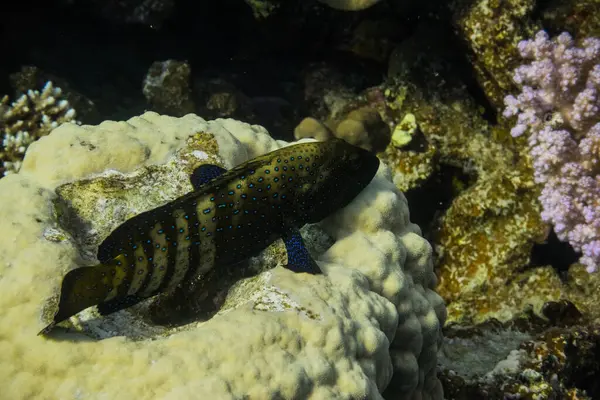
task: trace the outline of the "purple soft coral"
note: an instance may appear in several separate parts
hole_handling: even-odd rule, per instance
[[[529,133],[528,142],[533,163],[535,181],[543,185],[540,199],[543,209],[542,220],[552,223],[559,239],[569,242],[582,256],[579,261],[591,272],[596,271],[600,265],[600,94],[600,39],[590,38],[583,40],[581,48],[576,47],[569,33],[562,33],[551,41],[545,31],[539,31],[532,40],[521,41],[517,46],[521,56],[532,62],[520,66],[515,70],[513,79],[521,88],[522,92],[517,97],[510,95],[505,98],[506,108],[502,114],[506,117],[517,116],[517,122],[510,132],[514,137]]]

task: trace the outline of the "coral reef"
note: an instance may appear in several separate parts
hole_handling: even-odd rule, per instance
[[[8,96],[4,96],[0,101],[0,133],[2,137],[0,148],[0,176],[18,172],[21,167],[22,160],[27,149],[33,142],[46,135],[53,129],[64,122],[75,122],[76,113],[67,100],[62,99],[62,90],[48,81],[41,91],[31,89],[10,104]]]
[[[381,0],[319,0],[320,2],[325,4],[333,8],[346,11],[357,11],[365,9],[370,7],[379,2]]]
[[[402,115],[413,114],[417,125],[428,143],[424,153],[389,145],[381,157],[392,166],[395,176],[394,181],[398,187],[405,190],[425,182],[433,171],[446,166],[457,167],[470,177],[466,187],[455,191],[452,202],[439,220],[432,235],[436,252],[440,294],[448,301],[449,320],[473,319],[480,322],[493,317],[504,321],[519,313],[538,296],[552,300],[557,298],[545,294],[533,278],[526,295],[515,297],[515,291],[507,290],[506,281],[521,282],[515,289],[522,290],[526,274],[520,277],[522,265],[527,265],[533,244],[544,239],[547,231],[539,216],[540,208],[536,200],[537,194],[527,159],[514,150],[495,141],[491,135],[493,131],[474,111],[469,101],[447,103],[447,99],[426,97],[423,92],[405,85],[387,87],[390,100],[396,98],[395,93],[404,92],[403,102],[389,105]],[[559,279],[551,270],[544,273],[555,277],[551,282]],[[536,307],[538,311],[544,301],[540,301]]]
[[[260,19],[269,17],[279,6],[279,0],[244,0],[251,8],[255,18]]]
[[[181,116],[195,111],[195,106],[192,96],[191,84],[190,80],[191,74],[191,67],[185,62],[173,60],[167,60],[165,61],[157,61],[152,64],[143,82],[142,89],[143,93],[147,100],[152,106],[153,110],[159,113],[175,116]]]
[[[297,140],[304,138],[314,138],[318,140],[325,140],[329,137],[334,136],[342,139],[354,145],[370,151],[377,152],[384,150],[390,141],[390,131],[389,127],[382,119],[379,113],[375,108],[369,107],[360,107],[349,112],[340,120],[328,119],[324,124],[313,118],[308,117],[301,121],[294,131],[294,135]]]
[[[347,83],[344,75],[334,68],[324,63],[317,63],[309,65],[304,73],[304,100],[308,105],[312,117],[323,120],[340,118],[340,114],[347,110],[348,106],[354,102],[357,96],[351,85]]]
[[[570,0],[566,1],[560,0],[549,1],[548,5],[542,5],[540,12],[540,18],[545,29],[555,32],[567,31],[577,38],[581,38],[593,36],[600,37],[600,4],[595,0]]]
[[[233,282],[225,298],[218,301],[223,307],[211,318],[161,330],[149,330],[140,310],[126,310],[98,319],[93,310],[73,319],[74,329],[47,339],[35,335],[44,322],[44,299],[53,297],[64,271],[90,261],[99,236],[133,214],[191,190],[187,174],[194,163],[216,162],[228,168],[287,143],[272,140],[263,128],[229,120],[206,121],[192,114],[177,119],[150,112],[123,122],[107,121],[97,126],[63,125],[30,146],[20,173],[0,180],[0,231],[10,236],[0,242],[0,273],[3,349],[0,356],[1,382],[10,398],[49,396],[63,398],[98,395],[143,398],[237,397],[262,398],[277,396],[288,398],[380,398],[385,387],[393,387],[396,398],[442,398],[441,386],[436,376],[436,354],[442,339],[441,327],[445,319],[445,306],[433,289],[436,283],[429,244],[420,235],[420,229],[409,221],[406,199],[390,182],[390,172],[383,164],[374,180],[351,204],[320,223],[303,229],[324,275],[318,277],[292,273],[275,265],[281,261],[282,243],[277,243],[252,262],[259,275]],[[74,219],[71,207],[86,193],[90,210]]]
[[[514,87],[511,77],[511,72],[518,63],[518,54],[515,48],[518,42],[530,36],[540,28],[539,24],[529,19],[536,4],[534,0],[513,0],[505,1],[483,0],[472,1],[464,0],[458,0],[452,3],[453,21],[460,38],[465,42],[470,51],[470,57],[477,80],[491,103],[498,109],[502,109],[504,96],[512,91]]]
[[[598,328],[577,325],[553,327],[548,322],[538,321],[533,322],[520,319],[506,325],[492,323],[471,328],[452,327],[445,330],[448,336],[440,356],[441,370],[441,378],[444,383],[446,399],[465,400],[476,398],[484,398],[492,400],[504,400],[508,398],[531,399],[551,399],[558,398],[587,400],[596,399],[600,392],[596,382],[600,371],[597,354],[600,344],[600,332]]]
[[[355,110],[377,110],[387,130],[386,147],[376,149],[393,172],[394,185],[414,198],[411,215],[427,215],[425,228],[436,249],[436,266],[440,281],[438,289],[448,304],[449,321],[480,322],[492,318],[507,322],[531,306],[539,314],[545,302],[558,300],[567,293],[555,271],[550,267],[524,271],[523,267],[529,264],[533,245],[546,239],[549,231],[540,217],[539,191],[533,180],[530,161],[520,143],[514,141],[504,126],[493,126],[484,119],[479,108],[455,73],[430,52],[426,56],[420,49],[438,49],[428,39],[437,41],[438,33],[431,32],[403,45],[394,52],[394,65],[390,64],[391,77],[382,86],[370,88],[343,103],[324,117],[325,123],[306,118],[296,129],[295,137],[326,137],[330,134],[338,136],[336,121],[343,120]],[[445,188],[435,181],[436,177],[450,168],[460,172]],[[375,131],[355,130],[362,132],[363,142],[376,139]],[[450,194],[439,194],[439,201],[429,193],[446,191]],[[427,188],[420,199],[416,194],[422,186]],[[335,86],[330,86],[329,92],[335,98]]]

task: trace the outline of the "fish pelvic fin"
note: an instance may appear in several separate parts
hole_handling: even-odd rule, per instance
[[[285,267],[293,271],[298,273],[302,272],[312,274],[322,274],[321,270],[310,254],[304,243],[301,235],[298,229],[288,228],[284,234],[283,237],[287,253],[288,262]]]
[[[117,290],[119,280],[123,275],[123,269],[117,265],[111,264],[100,264],[95,266],[81,267],[70,271],[63,277],[58,308],[51,323],[37,334],[39,335],[46,334],[53,329],[55,325],[67,319],[81,311],[105,301],[113,291]]]

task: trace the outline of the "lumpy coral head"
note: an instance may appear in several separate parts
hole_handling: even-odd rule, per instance
[[[273,139],[262,127],[228,119],[206,121],[192,113],[177,119],[150,112],[126,121],[106,121],[96,126],[62,125],[30,146],[19,172],[0,179],[0,257],[0,346],[0,383],[3,399],[53,398],[178,399],[382,399],[381,392],[390,386],[393,378],[395,399],[443,399],[436,366],[445,315],[443,300],[433,292],[436,283],[431,247],[410,220],[407,199],[394,187],[388,167],[381,163],[373,180],[346,206],[316,225],[309,225],[301,232],[324,275],[294,273],[283,267],[285,246],[278,242],[248,264],[248,271],[260,271],[244,279],[237,279],[225,292],[219,311],[208,320],[195,320],[171,330],[149,323],[132,307],[100,318],[92,306],[71,319],[71,331],[57,330],[53,337],[35,336],[51,317],[52,305],[64,274],[81,266],[83,257],[92,264],[97,245],[123,221],[191,191],[190,175],[197,164],[216,164],[228,170],[246,161],[291,144]]]

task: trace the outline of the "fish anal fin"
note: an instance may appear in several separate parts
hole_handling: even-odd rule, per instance
[[[198,167],[194,170],[190,176],[190,181],[195,190],[199,190],[201,186],[207,183],[211,180],[218,177],[224,173],[227,170],[214,164],[205,164]]]
[[[97,307],[100,314],[104,316],[124,309],[133,306],[146,299],[145,297],[141,297],[136,295],[128,295],[128,296],[117,298],[98,304]]]
[[[322,274],[321,270],[310,254],[305,245],[299,230],[294,228],[287,228],[282,236],[286,248],[288,261],[286,267],[292,271],[300,273],[301,272],[313,274]]]

